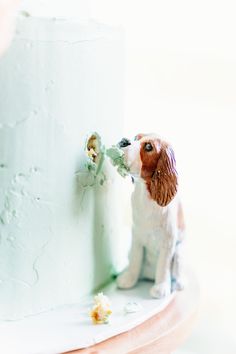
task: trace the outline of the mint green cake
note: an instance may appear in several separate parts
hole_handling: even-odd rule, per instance
[[[93,291],[111,280],[113,275],[125,265],[127,253],[124,233],[122,218],[120,211],[123,204],[121,197],[122,180],[109,162],[104,156],[103,145],[109,147],[121,138],[123,126],[123,37],[121,31],[89,21],[83,22],[76,20],[33,17],[28,14],[18,19],[16,36],[11,48],[0,61],[0,280],[0,320],[14,320],[55,308],[59,306],[78,302]],[[97,147],[101,148],[98,154],[92,146],[93,138],[89,141],[94,132],[98,132],[102,139]]]

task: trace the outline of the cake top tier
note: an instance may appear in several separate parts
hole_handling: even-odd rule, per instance
[[[75,17],[82,20],[88,19],[90,16],[90,6],[91,0],[23,0],[21,7],[21,11],[25,11],[28,15],[38,17],[47,17],[62,18]]]
[[[16,34],[15,38],[20,39],[34,41],[54,42],[57,41],[72,43],[92,41],[111,36],[114,41],[117,32],[118,39],[122,30],[118,27],[113,27],[102,24],[91,19],[89,15],[90,11],[90,0],[23,0],[17,22]]]

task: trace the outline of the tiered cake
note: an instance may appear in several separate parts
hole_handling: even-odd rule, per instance
[[[124,233],[120,226],[119,217],[121,217],[120,179],[116,180],[112,167],[103,165],[102,178],[91,177],[86,169],[86,156],[84,152],[84,145],[88,133],[98,131],[106,145],[111,145],[122,136],[122,113],[123,49],[122,33],[118,30],[101,25],[94,22],[52,17],[37,17],[25,12],[18,20],[15,39],[10,49],[0,61],[0,319],[17,319],[62,305],[78,302],[84,296],[108,281],[114,272],[124,264],[125,256],[121,244]]]

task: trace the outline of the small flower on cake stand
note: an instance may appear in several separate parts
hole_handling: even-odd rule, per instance
[[[92,320],[93,324],[106,324],[109,322],[109,318],[112,313],[111,308],[110,309],[111,305],[110,302],[107,296],[106,296],[102,293],[100,293],[94,297],[94,305],[91,311],[90,312],[90,316]]]

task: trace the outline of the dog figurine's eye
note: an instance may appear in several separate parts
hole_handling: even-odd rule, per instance
[[[144,146],[144,150],[148,152],[149,152],[153,150],[153,147],[151,143],[146,143]]]

